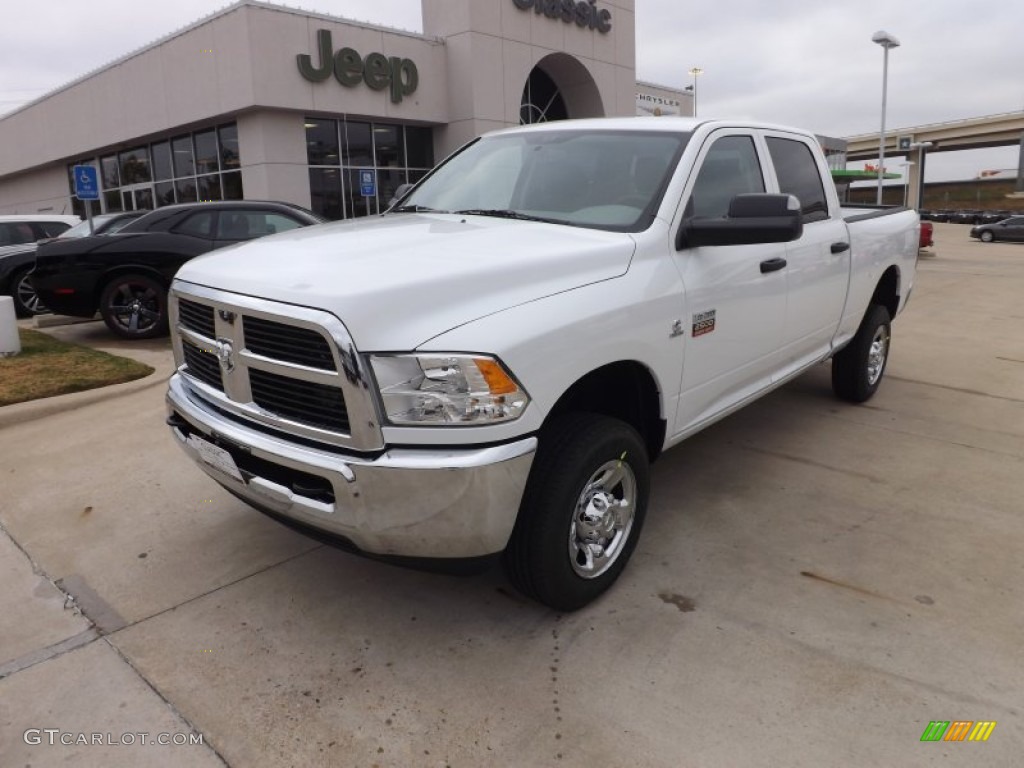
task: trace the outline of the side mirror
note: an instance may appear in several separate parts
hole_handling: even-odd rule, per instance
[[[415,185],[411,183],[403,183],[397,187],[392,198],[388,202],[388,207],[389,209],[402,200],[412,189]]]
[[[802,236],[803,223],[801,205],[796,196],[784,194],[752,193],[739,195],[731,199],[727,216],[723,218],[691,218],[685,220],[676,235],[676,250],[694,247],[791,242]]]

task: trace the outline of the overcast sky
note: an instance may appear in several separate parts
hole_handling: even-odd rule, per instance
[[[962,0],[833,0],[815,3],[804,0],[719,0],[713,3],[672,0],[637,0],[637,78],[679,88],[690,84],[689,68],[703,67],[698,86],[698,114],[708,117],[744,117],[799,126],[834,137],[879,131],[883,50],[869,38],[882,28],[900,39],[902,46],[890,52],[888,129],[1024,110],[1024,2],[1012,0],[984,6],[986,12],[976,12]],[[212,0],[175,0],[169,4],[130,0],[47,0],[41,3],[5,1],[0,28],[0,114],[229,4]],[[421,32],[420,0],[304,0],[291,6]],[[1017,148],[1004,149],[934,154],[928,163],[928,181],[974,177],[982,170],[1017,167]]]

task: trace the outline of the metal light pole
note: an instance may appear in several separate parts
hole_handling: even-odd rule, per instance
[[[699,67],[693,67],[688,72],[693,78],[693,116],[697,117],[697,78],[705,71]]]
[[[882,99],[879,155],[877,199],[876,204],[881,205],[883,200],[884,160],[885,156],[885,121],[886,117],[888,60],[889,50],[900,45],[899,40],[889,33],[880,30],[872,36],[872,41],[882,46],[884,51]]]

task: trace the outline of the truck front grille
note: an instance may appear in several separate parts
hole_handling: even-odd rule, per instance
[[[335,371],[336,368],[331,348],[326,339],[318,332],[308,329],[246,315],[243,319],[245,346],[251,352],[270,358],[323,370]]]
[[[336,387],[300,380],[250,368],[249,375],[253,401],[266,411],[290,420],[327,430],[345,432],[349,430],[349,421],[344,399],[341,390]]]
[[[214,310],[212,306],[201,304],[183,299],[179,300],[179,322],[186,328],[211,339],[215,339],[215,333]]]
[[[186,368],[186,372],[208,385],[223,392],[223,384],[220,365],[216,356],[211,350],[197,347],[184,340],[182,346]]]
[[[371,392],[371,378],[346,329],[335,316],[321,310],[270,301],[179,282],[172,290],[170,308],[174,319],[176,363],[179,373],[194,384],[193,393],[223,414],[262,429],[344,449],[374,451],[383,448],[383,440]]]

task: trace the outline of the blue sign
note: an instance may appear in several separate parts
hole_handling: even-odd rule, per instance
[[[376,194],[375,171],[371,170],[360,170],[359,172],[361,195],[364,197],[374,197]]]
[[[80,200],[99,200],[99,193],[97,171],[95,167],[89,166],[74,166],[73,170],[75,189],[75,196]]]

